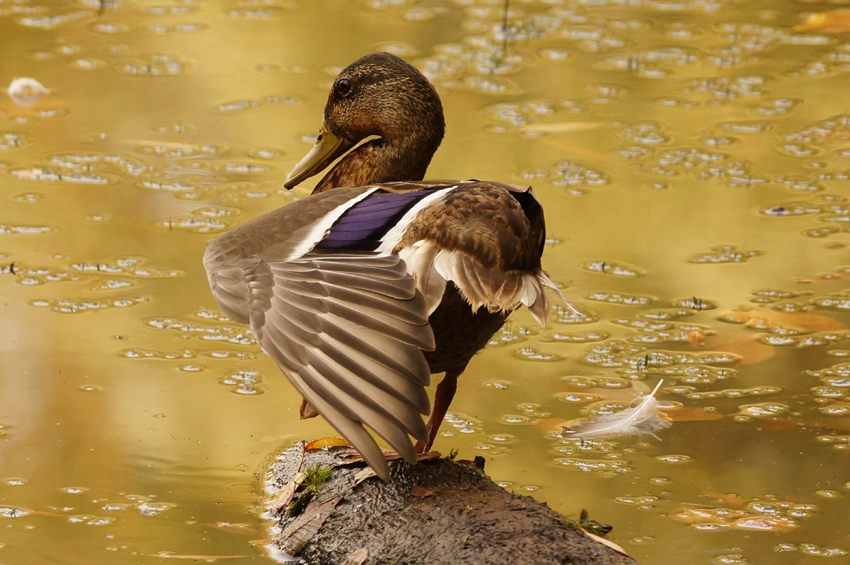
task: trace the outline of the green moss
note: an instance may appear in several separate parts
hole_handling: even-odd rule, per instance
[[[304,469],[304,478],[301,484],[302,492],[288,507],[286,513],[287,517],[295,517],[301,514],[315,497],[324,487],[328,480],[332,478],[334,471],[333,467],[318,464]]]
[[[321,491],[325,484],[333,475],[333,467],[316,464],[316,465],[309,467],[304,470],[304,479],[302,484],[307,490],[311,490],[317,493]]]

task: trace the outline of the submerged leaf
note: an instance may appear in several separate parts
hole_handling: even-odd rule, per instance
[[[833,33],[838,33],[850,31],[850,10],[844,9],[837,9],[817,13],[809,14],[803,23],[793,27],[794,31],[821,31]]]

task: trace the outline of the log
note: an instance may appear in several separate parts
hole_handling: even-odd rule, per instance
[[[302,562],[314,565],[445,564],[575,564],[636,564],[618,546],[586,531],[580,523],[568,519],[530,497],[513,494],[495,484],[483,471],[483,457],[473,461],[454,461],[435,452],[424,454],[416,466],[400,460],[390,461],[390,482],[384,483],[368,468],[356,452],[340,447],[305,449],[306,443],[300,442],[280,455],[270,468],[267,484],[274,493],[266,502],[275,523],[273,546],[286,556],[299,556]]]

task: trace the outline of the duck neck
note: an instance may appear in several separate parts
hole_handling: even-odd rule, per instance
[[[444,129],[442,125],[438,128],[425,130],[401,137],[375,139],[362,144],[348,154],[333,167],[317,185],[313,192],[315,194],[338,187],[354,187],[377,183],[400,181],[418,181],[424,178],[427,168],[442,139]],[[430,136],[427,131],[433,132]]]

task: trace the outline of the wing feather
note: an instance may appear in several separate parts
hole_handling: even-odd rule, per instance
[[[367,425],[386,441],[410,463],[417,459],[409,436],[427,442],[428,432],[420,415],[429,413],[429,403],[425,387],[430,383],[430,373],[422,351],[435,348],[433,334],[429,325],[425,302],[403,260],[396,255],[336,254],[323,251],[284,261],[254,257],[210,269],[209,277],[218,303],[248,320],[261,346],[284,371],[302,395],[358,450],[379,475],[387,476],[387,465],[375,441],[362,427]]]

